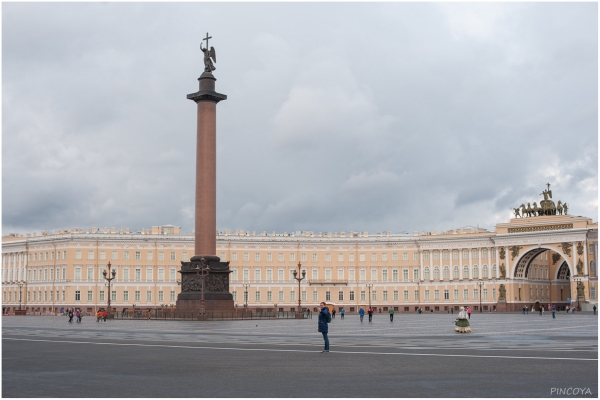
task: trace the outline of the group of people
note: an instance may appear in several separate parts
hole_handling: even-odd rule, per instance
[[[101,310],[103,311],[98,311],[96,314],[97,321],[95,322],[100,323],[102,320],[105,324],[106,323],[107,315],[108,315],[106,310]]]
[[[76,323],[81,323],[82,319],[83,313],[80,309],[66,308],[65,313],[68,317],[69,318],[68,322],[73,324],[73,319],[75,316],[76,320]]]

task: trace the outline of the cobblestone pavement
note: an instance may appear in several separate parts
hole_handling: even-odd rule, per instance
[[[303,397],[550,397],[552,387],[585,387],[598,397],[597,378],[598,318],[589,313],[551,315],[504,313],[474,313],[470,320],[473,334],[453,333],[455,314],[403,314],[397,313],[391,323],[387,314],[375,314],[372,323],[359,321],[358,315],[347,315],[343,321],[337,316],[330,325],[331,354],[321,355],[323,340],[316,327],[317,320],[254,320],[220,321],[110,320],[106,323],[96,323],[94,317],[85,318],[81,324],[69,324],[66,317],[3,317],[3,397],[22,397]],[[171,391],[162,391],[153,385],[167,377],[177,380],[183,367],[187,374],[197,370],[213,385],[198,386],[198,379],[171,387]],[[71,379],[81,372],[90,377],[92,382],[67,388],[51,383],[49,379]],[[94,377],[112,378],[115,385],[100,389]],[[301,376],[309,385],[289,388],[289,382]],[[376,385],[354,387],[355,380],[364,378]],[[121,381],[124,376],[141,386],[133,391],[128,381]],[[316,393],[310,385],[324,387]],[[499,379],[501,374],[507,374],[511,379]],[[130,360],[137,360],[139,364],[129,365]],[[461,379],[471,383],[461,386]],[[314,368],[320,371],[315,377]]]

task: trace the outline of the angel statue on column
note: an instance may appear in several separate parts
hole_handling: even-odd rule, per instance
[[[216,54],[214,49],[211,45],[210,49],[201,47],[203,46],[200,43],[200,48],[204,55],[205,72],[211,72],[215,70],[216,69],[212,61],[216,62]]]

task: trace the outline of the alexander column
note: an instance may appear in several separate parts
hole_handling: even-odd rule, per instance
[[[212,38],[206,34],[206,48],[200,47],[204,55],[204,61],[205,69],[199,79],[199,92],[188,94],[187,98],[197,103],[196,183],[195,198],[195,254],[190,261],[182,261],[182,267],[180,271],[182,276],[181,283],[182,289],[177,301],[177,309],[234,310],[233,296],[229,291],[229,262],[221,262],[220,258],[216,256],[216,106],[219,101],[224,100],[228,97],[215,91],[215,78],[212,73],[215,69],[216,55],[214,47],[208,47],[208,40]]]

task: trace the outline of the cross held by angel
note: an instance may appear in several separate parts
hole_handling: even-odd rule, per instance
[[[204,37],[203,41],[206,40],[207,43],[206,48],[203,48],[201,42],[200,47],[201,50],[204,54],[204,58],[205,72],[211,72],[215,70],[216,68],[213,63],[214,61],[216,64],[216,53],[214,47],[211,46],[209,50],[208,45],[208,40],[212,38],[208,36],[208,32],[205,38]]]

